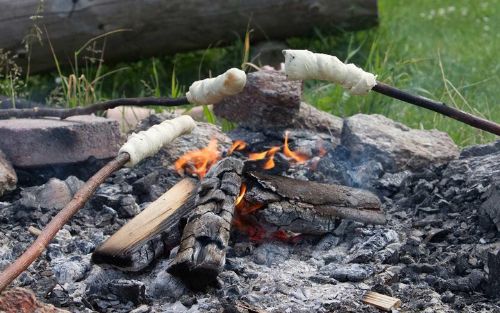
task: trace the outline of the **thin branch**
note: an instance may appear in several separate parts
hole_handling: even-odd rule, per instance
[[[45,117],[49,116],[64,119],[71,116],[90,114],[114,108],[120,106],[136,106],[140,107],[147,106],[157,106],[170,107],[184,105],[189,103],[186,97],[176,98],[177,99],[166,98],[145,97],[141,98],[120,98],[98,103],[84,107],[78,107],[69,109],[51,108],[38,108],[38,107],[27,109],[0,109],[0,119],[19,118],[30,118]]]
[[[37,238],[27,250],[0,274],[0,293],[37,259],[43,252],[47,246],[56,235],[61,228],[82,208],[101,183],[114,172],[122,167],[128,161],[130,157],[128,153],[120,153],[118,156],[102,168],[84,184],[80,190],[76,193],[71,201],[50,221]]]
[[[413,95],[396,88],[380,82],[379,82],[371,89],[374,91],[399,100],[425,108],[436,112],[454,119],[474,127],[491,133],[500,136],[500,125],[492,121],[487,120],[449,106],[441,102],[437,102],[420,96]]]

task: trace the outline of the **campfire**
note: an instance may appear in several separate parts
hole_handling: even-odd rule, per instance
[[[301,101],[301,82],[289,81],[284,73],[276,71],[258,71],[248,75],[244,90],[231,96],[224,92],[213,109],[218,116],[238,123],[238,127],[226,134],[213,125],[167,114],[153,115],[143,121],[116,158],[95,174],[95,164],[80,163],[73,168],[58,167],[61,179],[39,182],[33,178],[37,172],[49,177],[46,168],[23,172],[19,190],[0,201],[1,218],[7,222],[1,229],[0,267],[11,262],[35,237],[48,245],[44,254],[39,248],[23,266],[39,257],[13,284],[32,289],[39,298],[74,311],[122,312],[175,311],[276,312],[373,312],[374,307],[389,311],[399,306],[410,311],[428,311],[494,308],[498,300],[499,254],[495,248],[498,242],[498,196],[499,154],[497,145],[474,147],[461,152],[446,134],[435,131],[414,130],[379,115],[360,114],[343,119],[318,110]],[[34,294],[12,287],[0,297],[0,302],[21,296],[34,303]],[[64,208],[82,209],[70,220],[66,214],[62,223],[50,224],[55,211]],[[16,271],[3,270],[12,278],[19,274],[19,266]],[[361,86],[347,86],[357,92],[366,92]],[[87,176],[77,176],[85,168]]]
[[[187,174],[199,178],[198,187],[178,190],[174,197],[180,197],[185,200],[176,207],[185,214],[176,214],[173,210],[166,215],[163,209],[154,202],[151,206],[158,208],[158,212],[147,212],[154,215],[150,222],[160,218],[171,227],[179,224],[181,216],[188,216],[180,241],[179,251],[169,267],[169,272],[184,279],[187,284],[195,289],[202,289],[215,283],[218,275],[224,268],[226,252],[232,228],[247,235],[253,241],[276,239],[287,241],[295,240],[302,234],[317,235],[326,234],[335,228],[338,219],[345,218],[366,223],[385,224],[385,218],[380,208],[380,202],[376,196],[370,192],[338,185],[331,185],[293,179],[284,176],[267,174],[268,170],[275,169],[275,156],[280,153],[284,156],[283,160],[292,164],[303,164],[312,158],[304,153],[292,150],[289,145],[290,132],[285,131],[282,145],[269,147],[266,151],[258,152],[243,151],[252,148],[242,140],[235,140],[225,153],[226,157],[220,159],[222,152],[218,150],[217,141],[213,138],[206,147],[186,152],[174,164],[176,171],[181,175]],[[142,229],[151,229],[150,236],[145,236],[144,232],[126,233],[119,231],[94,252],[94,261],[100,263],[104,262],[129,270],[143,270],[153,259],[144,260],[134,255],[140,247],[137,243],[131,247],[130,242],[142,242],[157,235],[157,226],[151,227],[141,214],[124,226],[124,230],[141,220]],[[190,202],[191,194],[195,196],[195,201]]]

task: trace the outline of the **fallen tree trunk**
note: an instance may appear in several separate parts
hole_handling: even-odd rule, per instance
[[[237,36],[243,36],[248,26],[253,29],[252,38],[256,40],[280,39],[311,34],[315,28],[341,29],[348,30],[361,29],[373,26],[377,23],[377,0],[371,0],[287,0],[209,1],[195,0],[185,1],[177,0],[165,1],[101,0],[45,1],[43,9],[36,13],[40,0],[28,0],[20,1],[0,0],[0,27],[3,31],[0,40],[0,47],[18,54],[22,65],[26,65],[27,55],[22,41],[33,27],[32,16],[39,15],[43,17],[35,20],[41,30],[45,25],[56,55],[61,63],[66,64],[73,59],[73,53],[89,40],[104,33],[120,29],[126,29],[131,31],[117,33],[107,38],[107,46],[112,48],[106,50],[105,57],[107,61],[116,61],[131,60],[151,56],[207,48],[211,46],[234,42]],[[31,53],[31,71],[49,70],[55,66],[47,40],[43,37],[44,45],[34,44]]]

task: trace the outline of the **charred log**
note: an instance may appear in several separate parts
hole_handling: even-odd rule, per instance
[[[244,198],[250,203],[261,203],[263,207],[254,214],[260,223],[266,223],[276,227],[276,230],[284,230],[306,234],[323,234],[334,230],[338,225],[339,219],[348,219],[364,223],[379,224],[384,224],[386,220],[384,215],[380,208],[381,204],[377,196],[368,191],[344,186],[297,180],[285,177],[250,171],[247,175],[247,181],[250,187]]]
[[[181,277],[193,288],[200,289],[207,285],[214,284],[218,275],[222,270],[225,264],[226,248],[228,244],[236,199],[240,191],[243,162],[234,158],[225,158],[212,167],[201,184],[196,209],[189,218],[184,229],[178,253],[170,265],[168,272]]]

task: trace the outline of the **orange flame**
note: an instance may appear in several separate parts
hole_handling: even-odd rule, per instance
[[[306,162],[309,158],[306,154],[299,152],[297,152],[291,151],[288,145],[288,138],[289,132],[287,131],[286,130],[285,135],[283,151],[284,155],[296,161],[297,163],[301,164]]]
[[[250,203],[245,200],[244,197],[246,193],[247,189],[246,183],[242,183],[240,190],[240,193],[235,202],[235,206],[238,214],[241,215],[247,215],[252,213],[263,207],[263,204],[259,203]]]
[[[188,152],[179,158],[174,164],[175,168],[179,174],[183,174],[186,172],[193,175],[197,175],[200,179],[204,177],[211,166],[215,163],[220,159],[220,155],[217,149],[217,139],[212,139],[209,143],[207,147],[201,149]]]
[[[240,140],[235,140],[232,145],[230,149],[229,149],[227,154],[228,156],[232,154],[235,151],[239,151],[245,149],[247,145],[244,141]]]
[[[280,150],[280,147],[273,147],[268,150],[263,152],[255,153],[250,153],[248,157],[249,160],[261,160],[267,157],[266,161],[263,165],[263,169],[271,169],[275,167],[274,157],[276,153]]]

